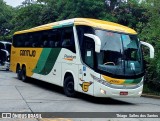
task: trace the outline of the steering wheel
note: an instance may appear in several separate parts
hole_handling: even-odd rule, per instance
[[[109,64],[110,65],[111,64],[115,66],[115,63],[113,62],[108,62],[104,63],[104,65],[108,65]]]

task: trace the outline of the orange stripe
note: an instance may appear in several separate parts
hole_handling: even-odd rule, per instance
[[[64,58],[64,59],[69,61],[73,61],[73,58]]]

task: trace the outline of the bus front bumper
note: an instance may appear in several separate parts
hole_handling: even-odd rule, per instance
[[[9,62],[5,62],[4,65],[1,65],[0,63],[0,70],[9,70],[10,68],[10,63]]]
[[[130,97],[140,97],[142,93],[143,87],[143,85],[140,86],[136,88],[132,89],[125,89],[127,88],[122,89],[118,89],[109,87],[102,84],[98,82],[94,81],[94,86],[95,84],[94,89],[94,96],[97,97],[127,97],[125,98]]]

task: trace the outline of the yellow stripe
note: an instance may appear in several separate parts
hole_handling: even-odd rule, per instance
[[[82,18],[75,18],[70,20],[74,20],[74,25],[85,25],[99,28],[107,30],[115,31],[120,32],[135,34],[137,34],[136,31],[128,27],[115,23],[107,21],[100,20],[96,19]],[[38,31],[52,29],[54,25],[55,26],[56,26],[60,24],[60,22],[64,22],[62,21],[57,21],[59,22],[55,22],[39,26],[26,30],[19,31],[14,33],[15,34],[20,34],[25,33]]]
[[[75,25],[85,25],[94,27],[103,29],[108,30],[119,32],[129,33],[133,34],[137,34],[136,31],[128,27],[115,23],[107,21],[100,20],[96,19],[82,18],[76,18],[75,21]]]
[[[113,78],[103,75],[102,74],[103,79],[112,84],[115,84],[120,85],[124,83],[126,81],[123,79],[119,79]]]

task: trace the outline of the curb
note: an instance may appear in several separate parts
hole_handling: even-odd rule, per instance
[[[151,98],[160,99],[160,96],[147,94],[142,94],[141,96],[143,97],[147,97]]]

